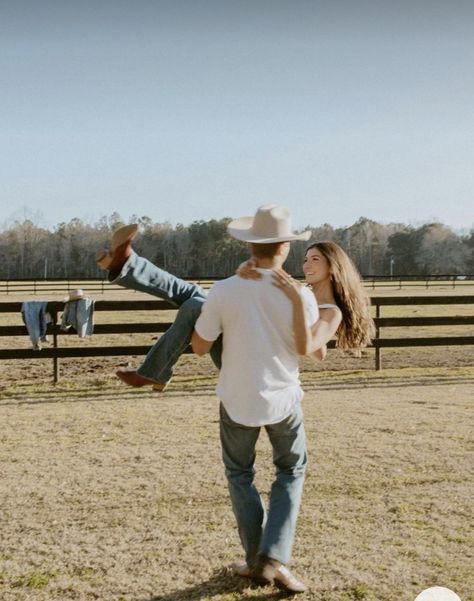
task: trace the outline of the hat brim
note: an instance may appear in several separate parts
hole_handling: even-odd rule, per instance
[[[234,238],[245,242],[266,244],[299,240],[304,241],[308,241],[311,236],[311,231],[307,230],[299,234],[288,234],[276,237],[260,237],[255,235],[251,230],[254,220],[253,215],[248,217],[244,217],[231,221],[227,227],[228,233]]]

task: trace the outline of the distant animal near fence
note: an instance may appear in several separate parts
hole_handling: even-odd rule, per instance
[[[11,279],[0,280],[0,295],[41,295],[66,294],[68,290],[81,288],[86,293],[101,294],[123,291],[122,287],[114,285],[103,279],[72,279],[58,278],[56,279],[35,279],[31,280]],[[427,289],[437,287],[462,289],[467,287],[474,286],[474,275],[457,275],[446,275],[410,276],[405,275],[389,276],[376,275],[372,276],[363,276],[364,285],[373,290],[387,288],[423,288]],[[189,277],[183,279],[195,282],[207,289],[217,280],[224,278],[210,277],[195,278]]]
[[[421,317],[382,317],[381,308],[391,306],[428,305],[474,305],[474,295],[448,295],[442,296],[372,297],[371,301],[375,308],[376,335],[371,346],[375,349],[375,370],[382,370],[382,352],[384,348],[401,347],[474,345],[474,332],[472,328],[468,329],[468,335],[456,336],[408,337],[392,338],[381,335],[389,328],[429,326],[463,326],[467,328],[474,325],[474,314],[468,315],[429,316]],[[48,333],[53,339],[53,346],[39,351],[31,349],[5,348],[0,349],[0,360],[25,359],[53,359],[53,377],[55,384],[59,379],[59,362],[61,358],[80,357],[145,355],[151,346],[125,345],[59,347],[59,341],[62,336],[76,333],[59,330],[58,315],[64,308],[64,302],[51,301],[47,306],[54,322],[48,326]],[[170,302],[157,300],[98,300],[95,304],[95,311],[104,311],[116,313],[119,319],[116,323],[96,324],[93,336],[114,334],[162,333],[172,324],[168,322],[150,323],[124,323],[119,317],[125,312],[144,311],[156,311],[176,309]],[[26,326],[22,325],[0,325],[0,338],[27,336]],[[20,313],[22,302],[0,302],[0,314]],[[334,341],[329,346],[334,347]],[[189,347],[186,352],[192,352]]]

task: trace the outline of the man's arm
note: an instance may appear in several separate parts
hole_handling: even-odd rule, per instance
[[[220,320],[220,305],[218,297],[217,285],[214,285],[209,292],[206,300],[202,307],[201,313],[196,322],[194,330],[191,337],[191,345],[194,353],[201,356],[209,352],[214,342],[222,332]]]
[[[203,338],[194,330],[191,339],[191,345],[194,353],[200,356],[204,355],[204,354],[208,353],[212,346],[214,341],[208,341]]]

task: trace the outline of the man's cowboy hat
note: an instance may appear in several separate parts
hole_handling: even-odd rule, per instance
[[[231,221],[228,226],[228,233],[236,239],[252,243],[274,243],[298,240],[302,240],[307,241],[311,235],[310,229],[300,234],[293,233],[291,227],[291,219],[289,211],[286,207],[272,204],[260,206],[254,217],[244,217]]]
[[[82,289],[76,289],[69,292],[68,296],[64,297],[63,302],[69,302],[77,300],[84,298],[84,293]]]

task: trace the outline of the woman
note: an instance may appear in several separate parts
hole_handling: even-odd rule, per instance
[[[310,331],[305,325],[301,299],[298,290],[299,284],[282,269],[275,273],[275,283],[293,302],[295,341],[299,354],[317,353],[317,358],[324,358],[327,341],[336,335],[336,346],[345,350],[350,349],[359,350],[369,344],[374,332],[374,323],[370,314],[370,301],[361,281],[358,271],[348,256],[340,246],[333,242],[320,242],[312,245],[306,251],[303,266],[306,284],[311,287],[318,303],[320,318]]]
[[[336,334],[338,346],[342,348],[360,348],[369,343],[373,328],[368,300],[356,269],[346,254],[338,245],[331,242],[313,244],[307,251],[303,267],[307,284],[312,288],[320,309],[320,318],[311,331],[305,324],[302,301],[298,291],[301,285],[283,270],[275,272],[275,285],[289,297],[293,305],[295,342],[298,353],[302,355],[311,353],[319,359],[324,359],[327,342]],[[205,291],[195,284],[186,282],[159,268],[146,259],[137,255],[132,249],[131,244],[138,232],[138,224],[121,227],[112,237],[111,251],[100,250],[96,256],[98,264],[109,272],[108,277],[109,281],[125,287],[148,293],[171,302],[179,308],[174,323],[157,341],[137,370],[123,369],[116,371],[117,376],[127,384],[135,387],[152,386],[154,390],[164,391],[172,376],[173,366],[189,344],[194,326],[206,297]],[[260,275],[254,268],[251,260],[241,265],[237,273],[243,277],[259,279]],[[216,366],[220,368],[222,342],[219,338],[213,345],[210,354]]]

